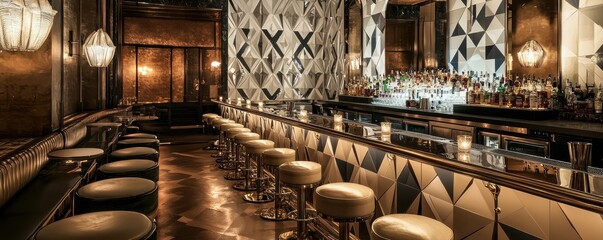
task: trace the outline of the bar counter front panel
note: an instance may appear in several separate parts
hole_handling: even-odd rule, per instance
[[[376,197],[376,212],[374,218],[393,213],[406,213],[419,214],[437,219],[453,229],[456,239],[600,239],[603,233],[602,197],[568,188],[569,196],[575,191],[576,199],[569,197],[549,197],[549,190],[559,188],[556,184],[524,185],[520,178],[515,182],[501,180],[487,181],[479,179],[474,171],[466,171],[473,166],[468,165],[462,168],[448,167],[437,167],[425,160],[381,150],[377,140],[374,144],[356,141],[358,137],[324,128],[315,128],[308,124],[271,114],[228,104],[217,102],[221,107],[222,115],[244,124],[253,131],[259,133],[262,138],[274,141],[276,147],[291,148],[297,150],[298,160],[314,161],[321,164],[323,173],[323,184],[337,182],[352,182],[361,184],[372,188]],[[353,225],[352,231],[356,234],[366,234],[368,225],[362,223]],[[546,176],[545,172],[542,179],[533,182],[556,181],[555,173]],[[589,179],[597,178],[601,175],[592,174]],[[496,171],[480,167],[484,172]]]

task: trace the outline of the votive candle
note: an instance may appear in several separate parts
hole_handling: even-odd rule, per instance
[[[457,136],[458,152],[469,152],[471,148],[472,142],[472,136],[468,135],[459,135]]]

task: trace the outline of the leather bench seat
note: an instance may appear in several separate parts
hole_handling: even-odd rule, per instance
[[[132,147],[147,147],[152,148],[158,151],[159,151],[159,148],[160,142],[158,139],[144,138],[131,138],[129,139],[125,139],[118,141],[116,145],[116,149],[120,149]]]
[[[146,159],[156,161],[158,161],[159,157],[159,152],[153,148],[145,147],[131,147],[129,148],[125,148],[113,151],[109,156],[109,161],[112,162],[121,160],[134,159]]]
[[[152,181],[157,182],[159,178],[159,164],[153,161],[144,159],[133,159],[129,160],[125,160],[109,163],[102,165],[99,169],[99,179],[105,179],[123,177],[136,177],[148,179]]]
[[[78,215],[66,218],[50,224],[41,229],[36,235],[35,240],[78,240],[82,239],[91,240],[137,240],[150,239],[154,233],[156,228],[155,224],[146,216],[139,213],[128,211],[103,211]]]
[[[75,210],[75,214],[79,214],[92,212],[103,211],[121,210],[138,212],[150,216],[154,216],[156,212],[158,204],[158,188],[156,183],[147,179],[132,177],[124,177],[122,178],[115,178],[102,180],[88,184],[78,189],[76,193]]]

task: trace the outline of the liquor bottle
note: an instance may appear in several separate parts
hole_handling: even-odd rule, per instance
[[[538,107],[538,96],[536,88],[533,85],[531,92],[530,90],[529,99],[529,108],[533,109],[537,109]]]
[[[603,85],[602,83],[599,87],[597,95],[595,101],[594,105],[595,113],[599,113],[597,114],[603,113],[603,96],[602,89]]]

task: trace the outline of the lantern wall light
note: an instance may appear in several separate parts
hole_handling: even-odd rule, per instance
[[[111,37],[101,28],[100,28],[87,37],[83,45],[83,50],[88,62],[91,67],[107,67],[111,62],[115,53],[116,48],[112,42]]]
[[[54,17],[58,11],[53,10],[48,0],[2,0],[0,3],[0,45],[1,49],[9,51],[36,51],[41,47],[47,38],[52,28]]]

